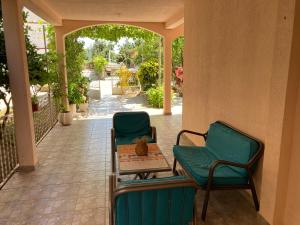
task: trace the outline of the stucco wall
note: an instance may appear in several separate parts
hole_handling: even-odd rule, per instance
[[[278,183],[277,204],[275,218],[276,216],[276,225],[296,225],[300,223],[300,192],[299,194],[300,186],[299,174],[300,168],[300,123],[300,66],[299,62],[300,56],[300,3],[296,2],[295,15],[290,63],[288,85],[286,101],[284,124],[281,155],[280,156],[279,178]]]
[[[291,225],[298,225],[300,221],[300,216],[299,212],[300,208],[300,192],[299,194],[300,186],[300,181],[299,176],[300,166],[299,162],[300,162],[300,132],[300,90],[298,87],[298,95],[296,112],[296,116],[294,121],[293,138],[292,145],[290,149],[291,153],[290,152],[289,169],[289,173],[286,175],[288,179],[288,183],[286,183],[286,189],[284,193],[286,194],[286,201],[284,209],[283,207],[284,212],[284,216],[281,224],[284,225],[286,224]]]
[[[222,120],[262,140],[265,144],[265,153],[263,162],[256,176],[257,187],[261,201],[261,213],[272,225],[274,221],[280,157],[282,146],[281,140],[282,136],[286,97],[293,23],[294,1],[286,0],[251,0],[241,1],[237,0],[225,1],[199,0],[185,0],[185,68],[183,118],[183,127],[191,130],[205,131],[210,123],[216,120]],[[194,142],[199,143],[197,139],[193,139]]]

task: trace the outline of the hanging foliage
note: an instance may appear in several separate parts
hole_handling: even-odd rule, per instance
[[[157,34],[150,31],[133,26],[127,25],[105,24],[107,25],[104,25],[94,26],[82,29],[76,32],[77,36],[80,37],[87,37],[93,39],[102,39],[110,41],[116,42],[123,37],[126,37],[134,39],[142,39],[146,41],[153,38],[157,36]]]
[[[175,71],[176,67],[183,67],[184,59],[183,53],[184,47],[184,37],[179,37],[173,41],[172,46],[172,60],[173,68]]]
[[[37,48],[30,42],[28,34],[29,27],[25,25],[24,30],[27,58],[28,65],[29,79],[31,85],[35,85],[39,84],[41,86],[48,82],[48,78],[49,79],[46,66],[47,66],[45,57],[37,52]],[[11,95],[11,91],[9,83],[9,73],[7,65],[6,51],[5,44],[2,13],[1,2],[0,3],[0,71],[1,69],[0,76],[0,99],[5,103],[6,107],[5,115],[9,115],[10,111]],[[24,22],[26,22],[27,14],[23,13]]]

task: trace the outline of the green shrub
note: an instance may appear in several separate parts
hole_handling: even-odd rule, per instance
[[[153,61],[148,61],[141,64],[139,69],[138,72],[138,76],[141,84],[142,90],[146,91],[151,88],[157,86],[157,84],[159,77],[159,65],[157,62]]]
[[[68,88],[68,99],[70,104],[79,104],[83,102],[84,102],[83,96],[79,89],[79,87],[77,83],[69,83]]]
[[[163,88],[161,87],[155,87],[157,88],[152,88],[148,89],[146,93],[148,104],[153,107],[158,108],[163,108],[163,99],[164,95],[163,92]]]
[[[101,74],[102,73],[105,66],[108,62],[107,61],[103,56],[99,55],[97,57],[96,55],[93,59],[93,63],[95,71],[99,74]]]

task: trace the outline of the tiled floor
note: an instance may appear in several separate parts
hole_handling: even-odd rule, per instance
[[[34,172],[26,173],[16,172],[0,192],[0,225],[65,225],[93,225],[97,224],[101,225],[108,224],[108,176],[110,172],[110,129],[112,125],[111,116],[114,111],[103,107],[105,112],[102,117],[92,116],[75,120],[72,126],[66,127],[57,124],[38,146],[39,165]],[[213,192],[210,199],[206,224],[211,225],[266,225],[254,209],[251,199],[245,193],[234,191]],[[171,116],[153,115],[150,122],[157,127],[158,135],[158,142],[164,154],[172,164],[172,146],[175,142],[176,136],[181,127],[181,113]],[[198,209],[202,208],[203,192],[200,191],[197,197]],[[111,106],[115,107],[115,104],[107,104],[107,108]],[[104,111],[98,109],[100,114]],[[200,215],[200,209],[197,214]]]
[[[64,127],[57,125],[42,142],[38,147],[39,165],[35,171],[30,173],[16,173],[0,192],[0,224],[10,225],[27,224],[25,225],[80,224],[92,225],[97,224],[107,224],[108,220],[107,203],[108,182],[107,177],[110,172],[110,138],[111,118],[103,119],[77,120],[72,126]],[[251,201],[239,191],[212,192],[208,212],[207,225],[255,225],[265,224],[254,209]],[[156,126],[158,131],[158,142],[171,164],[172,161],[171,148],[175,141],[176,133],[180,130],[181,114],[172,116],[151,116],[152,124]],[[200,192],[197,201],[200,209],[204,193]]]
[[[27,224],[31,224],[35,225],[42,224],[85,224],[89,225],[100,224],[104,224],[108,221],[106,207],[108,187],[107,177],[110,171],[110,138],[111,118],[104,119],[76,120],[70,127],[64,127],[58,124],[52,130],[38,146],[39,165],[34,172],[26,173],[16,173],[9,181],[0,192],[0,224],[10,225]],[[170,151],[171,147],[174,142],[175,136],[180,127],[180,115],[171,117],[167,116],[152,116],[152,123],[157,126],[159,134],[159,141],[164,153],[171,162],[172,158]]]

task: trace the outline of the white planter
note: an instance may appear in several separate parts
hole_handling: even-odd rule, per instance
[[[58,115],[58,119],[59,123],[63,125],[63,126],[67,126],[72,124],[73,119],[73,115],[72,112],[60,112]]]
[[[122,95],[122,91],[121,87],[112,87],[112,95]]]
[[[69,108],[71,113],[76,114],[76,110],[77,112],[76,108],[76,104],[69,104]]]
[[[80,112],[87,112],[88,108],[88,103],[81,103],[80,105],[79,103],[79,108]]]

